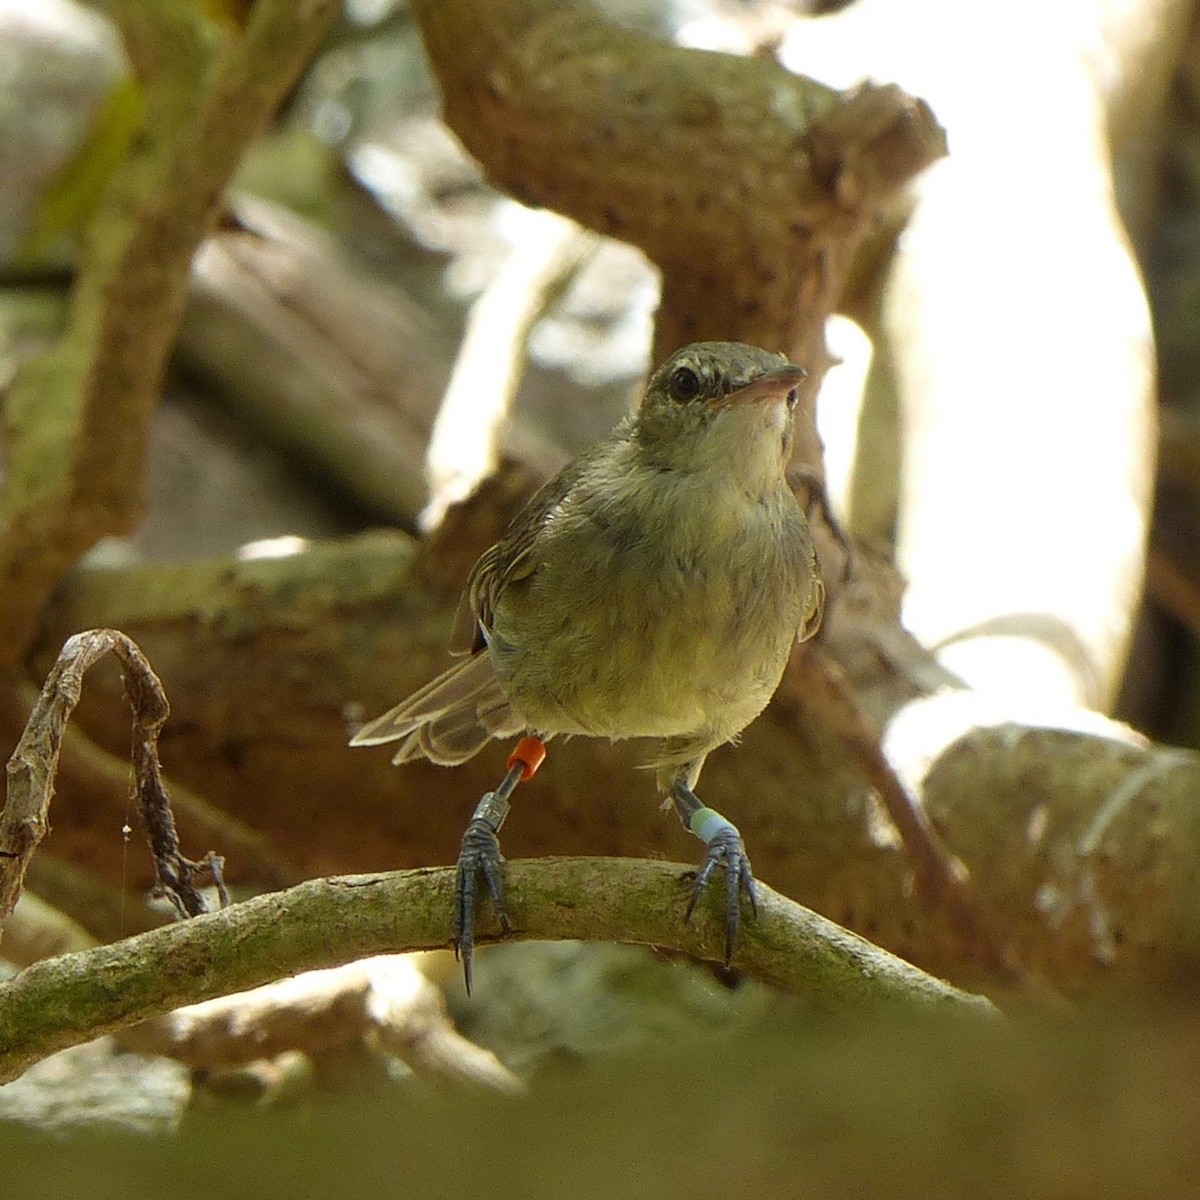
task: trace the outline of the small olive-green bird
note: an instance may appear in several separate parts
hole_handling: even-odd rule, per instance
[[[787,482],[798,388],[806,373],[781,355],[739,343],[705,342],[679,349],[651,376],[639,411],[543,486],[474,567],[459,608],[449,649],[462,660],[352,737],[357,746],[401,740],[395,763],[421,758],[449,766],[472,758],[492,739],[522,735],[501,786],[483,797],[462,839],[452,937],[470,988],[478,882],[483,879],[503,929],[507,929],[498,834],[516,784],[534,773],[554,735],[653,739],[658,788],[705,847],[685,920],[718,867],[726,872],[726,964],[733,954],[742,892],[757,911],[753,874],[738,828],[699,800],[694,791],[708,752],[733,739],[763,710],[778,684],[794,643],[812,636],[821,621],[824,591],[808,521]]]

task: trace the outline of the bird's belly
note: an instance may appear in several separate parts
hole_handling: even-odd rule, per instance
[[[728,570],[703,573],[693,580],[665,574],[659,565],[643,574],[627,570],[618,581],[611,577],[589,587],[558,580],[552,599],[540,601],[534,586],[520,608],[522,636],[506,638],[502,620],[493,637],[492,655],[514,707],[533,728],[549,733],[579,733],[616,738],[705,736],[715,744],[733,737],[764,708],[778,682],[798,626],[791,607],[740,581]]]

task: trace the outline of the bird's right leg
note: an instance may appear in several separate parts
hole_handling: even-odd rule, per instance
[[[451,941],[457,958],[461,958],[467,992],[471,992],[476,902],[479,878],[483,880],[502,931],[508,932],[509,923],[504,902],[502,864],[498,835],[509,810],[509,798],[519,783],[531,778],[546,756],[546,746],[539,738],[526,736],[519,740],[507,762],[507,771],[499,786],[482,797],[463,836],[457,866],[454,910]]]
[[[730,967],[740,919],[741,894],[747,895],[754,917],[758,910],[755,880],[740,832],[735,825],[719,813],[703,804],[692,789],[702,764],[702,760],[669,781],[668,795],[684,827],[707,845],[706,853],[697,871],[692,893],[685,914],[685,922],[689,921],[715,870],[721,868],[726,876],[725,917],[725,966]]]

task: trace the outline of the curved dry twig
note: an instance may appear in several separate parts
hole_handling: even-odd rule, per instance
[[[157,753],[157,738],[170,710],[160,682],[137,645],[124,634],[112,629],[96,629],[75,635],[66,642],[39,695],[22,736],[7,764],[7,798],[0,820],[0,923],[11,913],[19,898],[30,858],[49,829],[48,812],[66,724],[80,696],[83,674],[110,651],[119,658],[127,696],[133,711],[133,742],[134,792],[144,823],[156,871],[155,891],[169,899],[181,915],[194,916],[206,911],[206,901],[196,885],[206,877],[216,884],[223,901],[227,902],[221,875],[222,859],[211,851],[198,862],[182,856]]]

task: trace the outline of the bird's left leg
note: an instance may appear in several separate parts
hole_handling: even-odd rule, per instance
[[[671,779],[667,790],[676,812],[686,829],[706,844],[707,851],[699,866],[684,920],[689,921],[715,869],[720,866],[726,874],[725,924],[726,928],[725,966],[729,967],[740,919],[740,898],[743,891],[748,897],[753,915],[757,917],[757,900],[755,880],[740,832],[728,819],[702,803],[691,788],[699,772],[699,764],[692,764],[691,770],[680,774]]]

